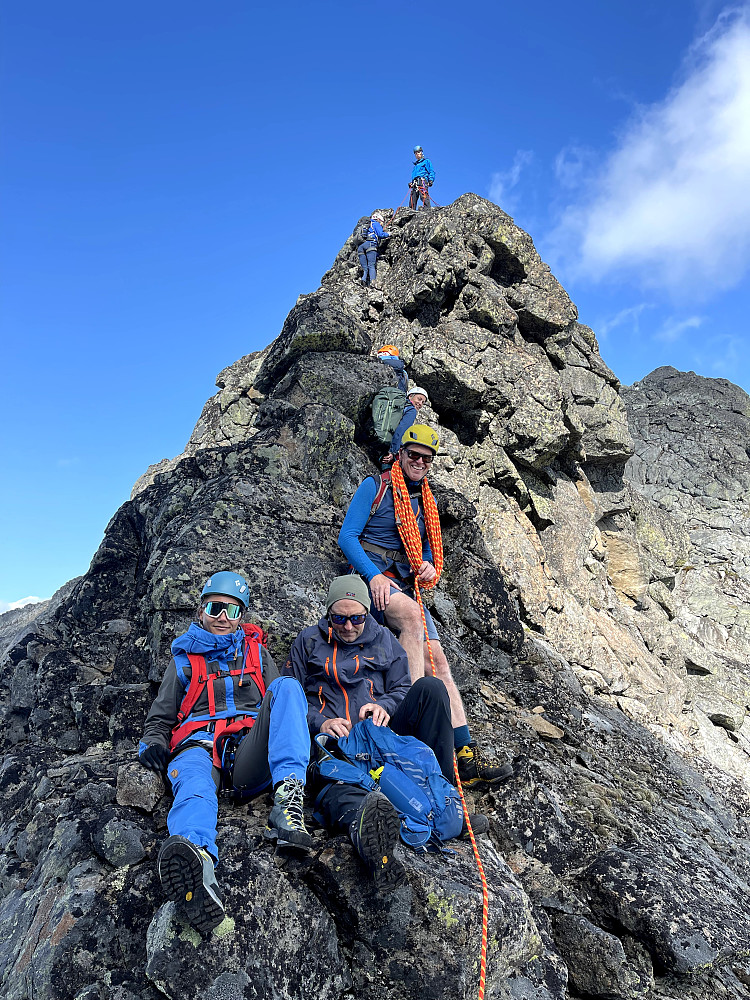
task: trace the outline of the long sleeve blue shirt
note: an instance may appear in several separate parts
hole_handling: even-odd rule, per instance
[[[398,381],[397,388],[406,394],[408,387],[408,375],[405,367],[405,363],[401,358],[388,355],[378,358],[384,364],[392,368],[398,374]]]
[[[362,548],[361,541],[367,541],[389,550],[402,550],[402,542],[396,525],[392,489],[387,490],[375,514],[370,518],[371,508],[379,486],[379,478],[369,477],[357,489],[348,508],[338,538],[338,543],[345,556],[355,570],[369,582],[385,569],[392,569],[404,580],[413,573],[406,557],[403,562],[388,562],[374,553],[368,553]],[[411,497],[411,505],[416,517],[423,545],[423,560],[431,562],[433,558],[426,531],[420,500],[421,495]]]

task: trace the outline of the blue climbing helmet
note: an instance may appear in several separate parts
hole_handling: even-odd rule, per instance
[[[421,145],[418,145],[414,147],[413,151],[416,155],[417,152],[423,152]]]
[[[245,579],[238,574],[225,571],[213,574],[206,582],[201,593],[201,602],[208,595],[219,595],[232,597],[240,602],[247,611],[249,598],[249,588]]]

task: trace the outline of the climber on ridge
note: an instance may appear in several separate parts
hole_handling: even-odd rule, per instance
[[[383,213],[375,210],[370,217],[370,223],[366,230],[363,224],[361,235],[362,241],[357,248],[360,265],[363,269],[362,284],[377,289],[377,261],[380,242],[391,235],[383,229],[384,217]]]
[[[427,425],[415,424],[405,430],[397,458],[390,470],[364,480],[357,489],[347,510],[338,538],[338,543],[353,570],[367,581],[375,609],[383,615],[388,626],[399,630],[399,640],[407,654],[411,678],[414,683],[425,675],[425,667],[430,664],[428,642],[429,638],[437,677],[444,682],[449,696],[454,740],[461,782],[468,786],[495,784],[511,776],[513,770],[508,763],[496,767],[488,762],[471,737],[462,700],[452,675],[429,610],[424,608],[426,634],[423,626],[420,608],[414,597],[415,573],[404,546],[402,533],[408,530],[404,520],[411,517],[411,526],[422,542],[421,563],[416,570],[419,584],[430,584],[438,574],[434,561],[442,567],[442,538],[437,510],[426,477],[439,446],[439,436]],[[400,512],[397,519],[394,489],[398,492]]]
[[[428,189],[432,186],[435,176],[435,172],[429,159],[425,157],[421,146],[414,146],[415,160],[409,185],[411,189],[410,202],[410,208],[417,210],[418,201],[421,197],[425,209],[432,207]]]
[[[218,856],[215,840],[218,809],[217,792],[221,784],[239,797],[253,797],[273,785],[274,801],[264,836],[281,846],[306,850],[312,843],[303,818],[303,799],[310,745],[306,700],[301,686],[292,677],[281,677],[264,644],[265,635],[257,626],[241,622],[248,607],[249,585],[239,573],[221,572],[213,574],[203,587],[196,621],[172,643],[173,660],[167,667],[157,696],[150,709],[138,753],[142,766],[163,773],[167,767],[175,798],[167,820],[169,835],[158,855],[158,873],[166,896],[182,905],[188,921],[204,934],[224,920],[225,912],[214,871]]]
[[[402,736],[412,736],[433,750],[443,776],[453,785],[453,734],[448,693],[441,679],[421,676],[412,686],[406,653],[395,637],[369,614],[371,603],[366,583],[353,573],[332,580],[326,600],[326,615],[315,625],[302,630],[293,642],[283,673],[293,675],[304,687],[308,704],[307,721],[313,738],[321,733],[336,739],[348,737],[355,725],[370,717],[376,727],[385,726]],[[403,876],[403,866],[392,851],[399,837],[400,819],[395,807],[381,791],[323,778],[318,773],[314,788],[318,789],[315,814],[332,833],[347,833],[378,887],[398,884]],[[471,816],[474,834],[487,830],[487,817]]]

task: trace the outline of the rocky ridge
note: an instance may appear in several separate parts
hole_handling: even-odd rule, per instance
[[[342,567],[335,539],[346,503],[359,481],[373,470],[365,431],[369,402],[391,376],[371,352],[386,341],[398,345],[413,378],[431,393],[426,420],[441,430],[441,455],[431,476],[444,528],[446,567],[432,607],[478,738],[513,758],[517,772],[509,784],[472,802],[491,816],[491,835],[480,842],[491,895],[488,998],[744,997],[750,980],[750,935],[744,913],[749,886],[745,624],[744,431],[750,402],[736,387],[663,369],[625,390],[599,356],[596,340],[525,234],[498,207],[471,194],[434,212],[399,210],[379,266],[380,292],[360,287],[351,237],[314,293],[300,297],[275,342],[222,371],[183,455],[150,468],[110,523],[88,572],[33,616],[0,622],[3,644],[0,845],[0,976],[6,997],[153,1000],[157,997],[473,997],[477,990],[481,896],[469,849],[460,844],[451,860],[404,855],[409,881],[387,900],[375,898],[344,840],[318,834],[313,856],[305,862],[274,859],[260,843],[268,803],[220,811],[221,879],[231,917],[204,942],[160,899],[154,864],[169,804],[161,779],[133,763],[135,744],[173,639],[192,619],[196,583],[218,566],[234,566],[251,581],[253,617],[271,632],[271,652],[282,660],[295,633],[317,617],[328,580]]]

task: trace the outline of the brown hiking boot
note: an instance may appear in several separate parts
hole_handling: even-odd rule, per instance
[[[496,785],[508,780],[513,774],[513,769],[510,763],[495,765],[486,760],[476,743],[472,741],[456,752],[459,777],[463,786],[471,788],[477,788]]]

